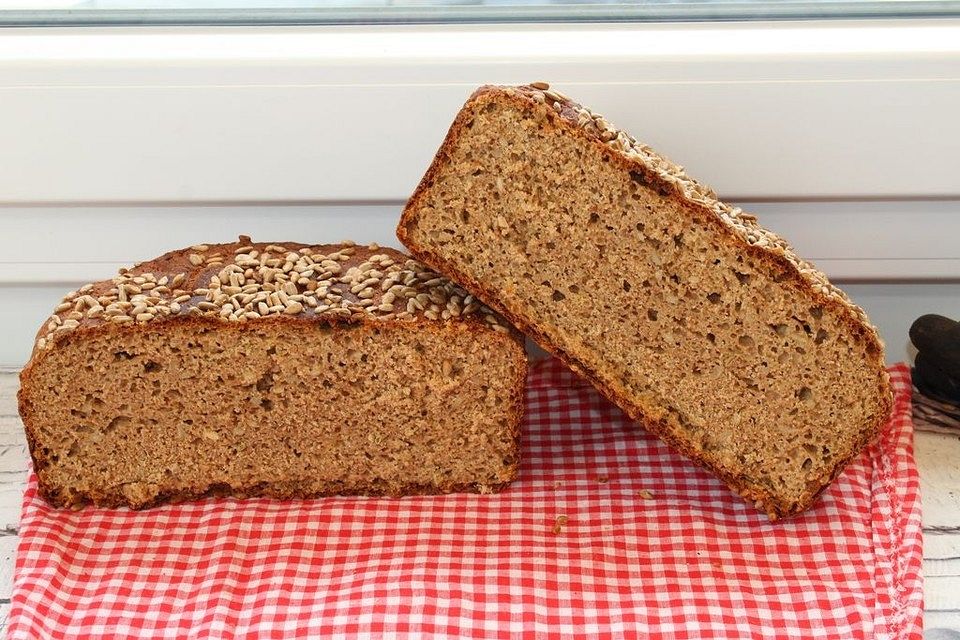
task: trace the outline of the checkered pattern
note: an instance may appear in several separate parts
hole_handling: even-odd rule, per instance
[[[490,637],[634,637],[921,638],[921,528],[918,479],[912,452],[909,372],[903,365],[891,369],[897,392],[896,415],[881,439],[845,471],[812,512],[775,524],[730,494],[722,485],[634,427],[622,414],[556,361],[544,361],[533,368],[528,384],[521,479],[499,496],[459,495],[397,499],[338,498],[291,502],[212,500],[139,512],[98,510],[58,511],[38,499],[33,478],[25,497],[10,624],[11,639],[70,638]],[[559,515],[568,521],[556,530]]]

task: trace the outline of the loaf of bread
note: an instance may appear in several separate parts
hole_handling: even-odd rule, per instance
[[[887,421],[892,401],[881,341],[862,311],[809,263],[797,257],[785,241],[759,226],[754,217],[719,201],[713,191],[688,177],[680,168],[587,109],[541,83],[519,87],[481,87],[465,104],[402,216],[397,236],[419,260],[457,281],[591,381],[630,416],[680,452],[715,473],[735,491],[774,518],[803,511]]]
[[[31,361],[22,372],[19,405],[42,496],[56,506],[127,506],[137,508],[213,495],[303,498],[337,494],[393,495],[498,490],[516,476],[526,359],[521,336],[465,291],[400,252],[371,245],[254,244],[242,236],[239,243],[198,246],[170,253],[68,294],[38,335]]]

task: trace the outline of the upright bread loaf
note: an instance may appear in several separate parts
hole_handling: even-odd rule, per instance
[[[418,259],[459,282],[585,376],[632,417],[676,449],[718,475],[734,490],[774,518],[803,511],[884,424],[892,406],[881,341],[862,311],[810,264],[797,257],[785,241],[759,226],[754,217],[719,201],[711,190],[686,176],[683,170],[572,100],[539,83],[528,87],[481,87],[466,103],[402,216],[397,235]]]
[[[518,440],[526,362],[521,336],[461,289],[396,250],[351,245],[254,244],[241,237],[241,243],[197,246],[166,255],[70,293],[39,333],[31,361],[22,372],[19,404],[42,496],[57,506],[95,505],[142,507],[214,494],[300,498],[337,494],[403,494],[498,490],[515,477],[518,463]]]

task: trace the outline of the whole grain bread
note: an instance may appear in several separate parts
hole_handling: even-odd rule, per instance
[[[395,495],[498,490],[515,477],[526,360],[521,335],[462,289],[398,251],[374,246],[253,243],[242,237],[239,243],[199,246],[175,251],[68,294],[38,334],[32,358],[22,373],[19,405],[42,496],[55,505],[77,507],[87,503],[138,508],[210,495],[304,498],[335,494]]]
[[[680,168],[594,113],[542,83],[518,87],[481,87],[465,104],[402,216],[396,234],[418,259],[457,281],[583,375],[630,416],[680,452],[713,472],[735,491],[774,518],[802,512],[887,421],[892,400],[881,340],[863,312],[809,263],[797,257],[785,241],[760,226],[754,217],[718,200],[714,191],[690,178]]]

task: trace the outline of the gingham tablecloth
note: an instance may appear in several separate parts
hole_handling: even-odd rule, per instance
[[[634,427],[621,413],[555,360],[534,365],[528,383],[521,478],[503,494],[386,499],[338,498],[293,502],[214,500],[137,512],[87,509],[79,512],[54,510],[38,499],[32,478],[25,496],[9,630],[11,638],[121,638],[570,637],[634,637],[921,638],[921,526],[918,478],[912,452],[909,370],[903,365],[892,369],[897,396],[895,417],[881,439],[845,471],[812,512],[775,524],[730,494],[722,485]]]

